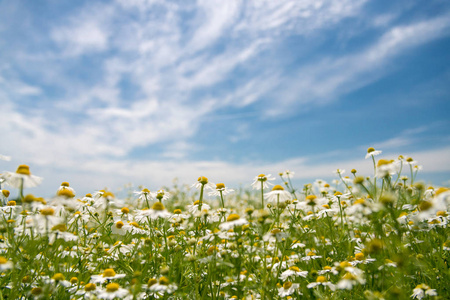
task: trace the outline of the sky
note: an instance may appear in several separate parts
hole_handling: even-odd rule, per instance
[[[206,176],[213,182],[223,182],[229,187],[249,186],[255,176],[261,173],[275,175],[288,169],[295,172],[295,183],[299,185],[319,179],[332,180],[336,169],[357,169],[360,174],[373,175],[372,161],[363,159],[369,146],[383,151],[381,158],[397,158],[400,154],[413,157],[423,168],[418,179],[438,185],[449,185],[450,174],[450,2],[446,0],[415,1],[319,0],[182,0],[48,1],[2,0],[0,4],[0,154],[10,156],[12,161],[0,161],[0,171],[14,171],[19,164],[28,164],[33,174],[44,178],[41,186],[27,191],[44,196],[53,195],[62,181],[68,181],[80,195],[107,187],[113,190],[131,182],[134,188],[142,185],[152,190],[171,185],[175,177],[180,183],[193,184],[199,176]]]

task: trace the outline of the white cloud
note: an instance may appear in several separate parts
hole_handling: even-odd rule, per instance
[[[188,161],[185,156],[199,147],[189,141],[208,120],[214,120],[216,113],[226,109],[241,109],[264,99],[274,99],[271,105],[261,104],[260,108],[267,108],[267,114],[279,115],[293,109],[292,103],[324,102],[369,83],[384,74],[383,67],[402,52],[448,34],[449,18],[445,16],[388,29],[380,39],[361,52],[315,61],[300,69],[293,80],[287,76],[278,56],[273,54],[288,35],[302,36],[306,42],[350,16],[357,19],[365,1],[300,1],[294,0],[272,1],[201,1],[195,4],[172,1],[121,0],[103,5],[88,3],[64,19],[49,20],[52,29],[49,33],[51,47],[41,48],[26,44],[9,63],[19,65],[21,70],[33,69],[36,83],[13,85],[14,80],[2,75],[2,84],[7,91],[0,92],[2,103],[2,133],[5,150],[13,149],[16,159],[42,166],[65,166],[64,175],[83,174],[76,183],[86,189],[95,185],[115,185],[128,180],[144,182],[149,176],[158,184],[165,184],[177,175],[186,182],[208,171],[219,180],[236,182],[249,180],[261,172],[279,172],[285,168],[296,169],[298,174],[308,171],[308,177],[322,176],[340,164],[309,166],[307,157],[271,164],[262,163],[232,164],[224,162]],[[127,156],[133,149],[157,145],[167,150],[162,156],[177,162],[134,161]],[[228,122],[234,135],[226,138],[235,141],[247,138],[246,122]],[[39,96],[47,101],[43,108],[29,106],[26,113],[19,101],[24,96]],[[398,137],[377,145],[388,147],[408,145],[410,137]],[[83,63],[83,69],[75,69],[75,65],[91,54],[96,54],[91,66]],[[392,18],[386,15],[374,22],[385,28]],[[233,88],[223,88],[220,84],[233,81]],[[47,91],[58,94],[47,100]],[[47,173],[51,182],[56,178],[51,173]],[[53,50],[54,42],[61,48]]]
[[[224,182],[229,186],[236,187],[241,184],[249,187],[254,177],[260,173],[271,174],[277,177],[279,173],[288,169],[295,172],[295,182],[311,182],[317,179],[328,179],[337,178],[333,173],[336,169],[346,169],[348,174],[353,167],[362,175],[373,176],[373,163],[369,160],[364,160],[364,152],[360,158],[347,160],[337,160],[327,163],[312,163],[310,157],[299,157],[272,163],[261,162],[231,163],[223,161],[190,161],[179,159],[175,161],[138,161],[128,160],[114,161],[103,159],[76,161],[67,161],[57,166],[31,166],[35,174],[46,177],[43,186],[40,190],[48,192],[52,187],[56,190],[60,182],[68,180],[76,190],[85,193],[108,187],[114,190],[128,183],[132,183],[136,186],[141,184],[153,190],[165,186],[170,186],[173,179],[178,178],[181,184],[192,184],[200,176],[206,176],[213,182]],[[450,172],[450,146],[436,149],[409,153],[409,155],[419,162],[425,168],[420,172],[423,176],[437,172]],[[381,156],[396,159],[400,153],[386,153]],[[314,155],[315,162],[320,155]]]
[[[356,53],[339,57],[328,57],[300,69],[294,79],[287,79],[282,97],[283,106],[278,105],[278,110],[270,110],[267,114],[276,116],[286,111],[289,106],[295,104],[316,102],[316,103],[325,103],[332,100],[337,100],[340,96],[355,90],[372,82],[384,75],[396,67],[384,68],[396,56],[422,44],[443,36],[450,35],[450,18],[447,14],[439,17],[406,25],[401,25],[388,29],[376,42],[366,49]]]

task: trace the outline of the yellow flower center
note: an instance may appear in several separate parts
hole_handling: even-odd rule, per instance
[[[124,214],[128,214],[130,212],[129,208],[125,207],[124,206],[121,210],[122,213]]]
[[[42,288],[38,287],[36,287],[31,290],[31,294],[37,296],[41,294],[42,292]]]
[[[119,221],[115,224],[116,228],[121,229],[124,225],[125,224],[121,221]]]
[[[75,196],[75,195],[72,191],[72,190],[65,188],[62,189],[57,192],[58,197],[59,196],[69,198],[74,198]]]
[[[234,221],[240,219],[240,216],[237,214],[230,214],[227,218],[227,222],[229,222]]]
[[[31,175],[31,173],[29,169],[29,166],[27,165],[19,165],[19,166],[16,171],[17,174],[30,175]]]
[[[96,289],[96,285],[93,283],[89,283],[85,285],[84,290],[88,292],[91,291],[92,291]]]
[[[113,198],[115,197],[113,193],[111,192],[104,192],[102,196],[102,197],[106,198],[110,197],[108,198]]]
[[[114,277],[116,275],[115,271],[111,268],[107,269],[105,269],[102,275],[104,276],[102,277]]]
[[[280,190],[284,190],[284,188],[280,185],[275,185],[272,189],[272,191]]]
[[[67,231],[67,228],[65,224],[58,224],[52,227],[52,231],[58,231],[63,232]]]
[[[355,254],[355,259],[358,260],[363,260],[365,259],[365,255],[362,253],[359,253]]]
[[[314,201],[317,197],[318,196],[312,195],[308,195],[305,199],[307,202]]]
[[[9,261],[4,257],[0,256],[0,265],[5,264]]]
[[[325,276],[318,276],[316,280],[316,282],[321,282],[322,283],[327,281]]]
[[[67,182],[63,182],[62,181],[61,186],[68,187],[69,187],[69,183]]]
[[[155,278],[150,278],[152,279],[149,279],[147,284],[149,288],[151,286],[152,286],[158,282]]]
[[[145,187],[142,191],[142,193],[149,194],[147,193],[151,193],[149,192],[151,191],[146,188]]]
[[[137,222],[133,221],[134,222],[130,222],[129,224],[137,228],[140,228],[139,224]]]
[[[164,205],[160,202],[155,202],[152,207],[153,210],[156,210],[161,211],[165,209]]]
[[[181,209],[175,209],[174,212],[174,214],[181,214],[182,213]]]
[[[118,290],[120,286],[119,284],[115,283],[109,283],[106,287],[106,291],[109,292],[114,292]]]
[[[78,282],[78,278],[77,277],[73,277],[70,279],[70,283],[73,284],[79,283]]]
[[[10,193],[8,190],[2,190],[2,193],[4,197],[9,197]]]
[[[343,279],[350,280],[356,280],[356,277],[352,274],[347,272],[343,277]]]
[[[437,189],[435,193],[437,197],[439,194],[440,194],[450,190],[449,188],[442,187],[438,189]]]
[[[226,188],[225,187],[224,183],[218,183],[217,185],[216,183],[216,188],[217,190],[222,189]]]
[[[36,197],[34,195],[30,194],[29,194],[25,196],[23,201],[27,203],[31,203],[35,201],[36,201]]]
[[[283,288],[286,290],[290,288],[291,288],[292,284],[292,282],[288,281],[283,284]]]
[[[61,273],[57,273],[51,278],[56,281],[61,281],[65,280],[65,278],[63,274]]]
[[[384,166],[382,165],[387,165],[393,162],[393,160],[380,159],[377,164],[377,167]]]
[[[208,182],[208,178],[207,178],[203,176],[202,176],[198,178],[198,182],[202,184],[203,185],[207,184]]]
[[[300,269],[299,268],[295,266],[292,266],[288,269],[296,272],[300,272]]]
[[[54,214],[54,209],[50,207],[46,207],[48,208],[44,208],[40,210],[40,213],[45,216],[49,216]]]
[[[168,285],[170,283],[169,279],[164,276],[163,276],[159,279],[159,283],[162,285]]]
[[[10,201],[8,201],[7,206],[16,206],[16,202],[12,200]]]
[[[448,215],[446,211],[438,211],[436,214],[437,216],[446,217]]]
[[[265,174],[262,174],[258,175],[258,180],[263,182],[268,180],[267,179],[267,178]]]
[[[370,153],[375,151],[376,150],[372,147],[370,147],[367,149],[367,153]]]
[[[418,206],[419,210],[421,211],[425,211],[431,208],[432,207],[432,203],[428,201],[421,201]]]

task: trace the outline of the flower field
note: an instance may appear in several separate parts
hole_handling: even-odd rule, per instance
[[[66,182],[55,188],[55,197],[46,199],[31,194],[29,189],[41,183],[41,178],[31,173],[29,166],[21,165],[16,171],[1,173],[0,270],[0,299],[344,299],[450,299],[450,233],[449,226],[450,188],[426,185],[420,181],[420,167],[412,158],[378,159],[380,152],[369,147],[366,157],[368,164],[373,164],[373,174],[361,174],[356,170],[336,170],[336,179],[328,183],[320,179],[299,188],[291,184],[294,172],[286,171],[275,176],[262,174],[254,177],[251,189],[234,191],[222,183],[213,183],[201,174],[193,174],[193,185],[158,188],[150,186],[130,191],[127,197],[116,197],[110,190],[100,190],[81,196]],[[11,190],[17,190],[19,196],[15,199],[9,196]]]

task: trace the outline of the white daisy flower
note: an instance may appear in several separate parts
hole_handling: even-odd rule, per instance
[[[208,194],[211,196],[215,196],[226,195],[230,193],[234,192],[234,190],[227,187],[222,183],[217,183],[215,189]]]
[[[7,269],[12,269],[13,267],[13,262],[10,261],[5,258],[6,257],[0,256],[0,271],[9,270]]]
[[[425,297],[426,296],[436,296],[438,295],[435,289],[431,289],[428,285],[424,284],[420,284],[414,289],[413,290],[413,294],[410,296],[414,299],[421,299]]]
[[[253,183],[251,184],[253,189],[260,190],[262,186],[265,189],[269,188],[270,185],[274,185],[271,183],[267,181],[272,181],[276,179],[274,176],[273,178],[271,174],[265,175],[266,174],[261,174],[257,176],[254,179]]]
[[[225,222],[219,225],[219,228],[222,230],[227,231],[235,227],[241,226],[247,224],[248,222],[245,218],[241,218],[238,214],[231,214],[227,217],[226,222]]]
[[[167,211],[164,206],[161,202],[155,202],[152,207],[151,209],[146,209],[138,211],[136,216],[136,220],[140,221],[141,220],[148,217],[153,220],[160,218],[166,219],[170,217],[172,214]]]
[[[307,271],[301,271],[298,267],[294,266],[291,266],[290,268],[282,273],[279,278],[280,279],[283,281],[284,281],[290,277],[296,277],[300,276],[304,278],[306,278],[306,277],[308,273]]]
[[[170,198],[171,194],[163,189],[161,189],[157,191],[155,197],[158,201],[163,202],[161,201],[166,201]]]
[[[369,147],[371,148],[368,148],[367,153],[365,157],[365,159],[367,159],[371,157],[376,156],[382,153],[383,152],[379,150],[375,150],[373,147]]]
[[[282,287],[278,289],[278,295],[281,297],[285,297],[291,295],[299,288],[299,284],[293,284],[292,282],[288,281],[284,283]],[[300,291],[299,294],[301,294]]]
[[[335,291],[336,287],[334,284],[328,281],[327,280],[325,276],[318,276],[315,282],[309,283],[307,286],[308,289],[313,288],[320,285],[328,287],[330,290]]]
[[[102,283],[108,280],[111,280],[123,278],[127,275],[125,274],[116,274],[116,272],[111,268],[107,269],[105,269],[103,273],[99,275],[92,275],[91,277],[91,281],[94,283]]]
[[[187,208],[190,213],[193,214],[197,213],[200,207],[200,202],[201,201],[197,200],[191,205],[187,205]],[[202,202],[202,210],[204,209],[209,210],[210,208],[210,206],[204,202]]]
[[[272,191],[265,194],[265,198],[273,203],[285,202],[286,200],[290,200],[293,198],[292,197],[291,193],[285,190],[284,189],[281,185],[275,185],[272,189]]]
[[[198,178],[197,182],[192,185],[192,187],[194,187],[198,189],[201,189],[203,186],[205,190],[214,190],[216,187],[214,183],[210,182],[209,182],[208,178],[202,176]]]
[[[29,165],[20,165],[15,172],[5,172],[0,175],[1,178],[5,179],[6,183],[13,187],[18,188],[29,188],[38,186],[42,182],[42,178],[37,176],[32,175],[29,169]]]
[[[379,178],[382,178],[397,173],[399,169],[399,165],[398,161],[382,159],[379,159],[377,163],[375,176]]]
[[[116,298],[122,299],[130,294],[128,290],[121,288],[119,284],[115,283],[110,283],[106,286],[106,290],[99,290],[97,297],[100,299],[107,299],[112,300]]]

